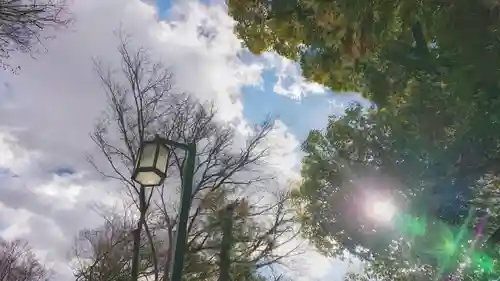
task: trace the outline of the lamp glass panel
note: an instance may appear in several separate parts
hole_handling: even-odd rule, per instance
[[[156,150],[156,143],[145,143],[142,148],[141,157],[139,164],[140,167],[154,167],[154,161]]]
[[[156,166],[156,168],[164,174],[165,174],[166,170],[167,163],[169,154],[169,151],[167,147],[163,145],[160,145],[159,148],[158,156]]]
[[[155,173],[150,171],[146,172],[138,172],[136,177],[135,178],[136,181],[142,185],[147,186],[155,186],[160,184],[162,180],[162,177]]]

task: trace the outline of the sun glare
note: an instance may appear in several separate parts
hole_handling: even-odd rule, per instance
[[[394,204],[389,200],[373,200],[375,201],[368,202],[368,207],[367,209],[369,216],[378,221],[383,222],[388,222],[392,220],[396,212],[396,208]]]

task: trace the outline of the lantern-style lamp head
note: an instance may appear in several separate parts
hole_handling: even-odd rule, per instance
[[[135,167],[132,175],[132,179],[143,186],[149,187],[161,185],[166,177],[166,171],[168,163],[169,153],[169,149],[161,139],[157,135],[153,140],[145,141],[142,143],[138,153]]]

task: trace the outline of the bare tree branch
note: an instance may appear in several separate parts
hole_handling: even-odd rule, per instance
[[[100,60],[95,60],[95,69],[108,98],[109,110],[96,126],[92,138],[104,157],[106,166],[100,165],[96,159],[90,161],[102,176],[121,182],[128,190],[132,200],[137,204],[138,186],[129,179],[137,157],[136,153],[141,142],[158,134],[181,143],[196,143],[197,147],[193,193],[190,199],[191,211],[189,219],[186,260],[186,275],[193,280],[212,280],[216,273],[217,256],[220,248],[220,219],[217,212],[232,197],[236,197],[243,191],[273,183],[272,177],[256,172],[256,168],[264,162],[268,152],[263,143],[274,127],[271,118],[256,128],[244,144],[236,143],[236,131],[232,126],[217,122],[217,113],[213,103],[202,103],[189,94],[173,91],[173,76],[160,62],[152,62],[146,49],[140,47],[132,50],[128,37],[120,33],[119,37],[121,41],[118,51],[122,60],[121,67],[118,71],[104,67]],[[257,268],[270,265],[292,255],[293,251],[277,251],[293,235],[292,222],[286,203],[289,197],[284,195],[277,199],[278,203],[260,207],[246,200],[238,206],[234,232],[235,246],[231,258],[239,266],[245,265],[253,273]],[[148,200],[149,210],[144,226],[146,231],[141,251],[141,269],[141,274],[151,280],[168,280],[173,242],[178,220],[177,209],[174,205],[183,180],[182,169],[185,159],[185,153],[172,149],[167,173],[168,178]],[[104,251],[97,246],[108,248],[114,243],[95,244],[93,258],[95,267],[84,267],[83,273],[103,270],[113,265],[113,269],[117,274],[128,271],[130,255],[123,251],[131,248],[131,240],[126,238],[125,242],[114,245],[123,256],[106,255],[105,262],[96,262]],[[123,280],[119,279],[88,279],[84,281]]]
[[[42,35],[43,30],[60,28],[68,26],[71,20],[65,0],[47,0],[43,1],[31,0],[0,0],[0,63],[4,69],[8,69],[13,70],[6,61],[10,57],[12,52],[17,51],[32,54],[36,45],[41,45],[45,39],[51,38],[47,34]]]
[[[29,247],[26,241],[18,240],[10,242],[0,239],[0,281],[47,281],[51,274],[37,259],[35,255]]]

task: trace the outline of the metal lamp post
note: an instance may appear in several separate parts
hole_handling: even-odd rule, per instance
[[[139,150],[135,167],[131,178],[142,186],[139,194],[141,214],[145,214],[145,187],[152,187],[160,185],[165,181],[170,149],[178,148],[186,151],[186,159],[183,167],[182,176],[181,208],[179,218],[173,264],[173,269],[171,277],[171,281],[180,281],[182,277],[182,273],[184,264],[184,256],[187,232],[187,225],[189,217],[190,203],[192,191],[196,150],[196,145],[193,143],[188,144],[180,143],[157,136],[152,140],[143,142]],[[135,255],[132,264],[132,281],[137,281],[139,260]],[[137,234],[140,240],[140,232],[143,218],[140,218]],[[134,238],[134,249],[139,246],[140,241],[136,244]]]

